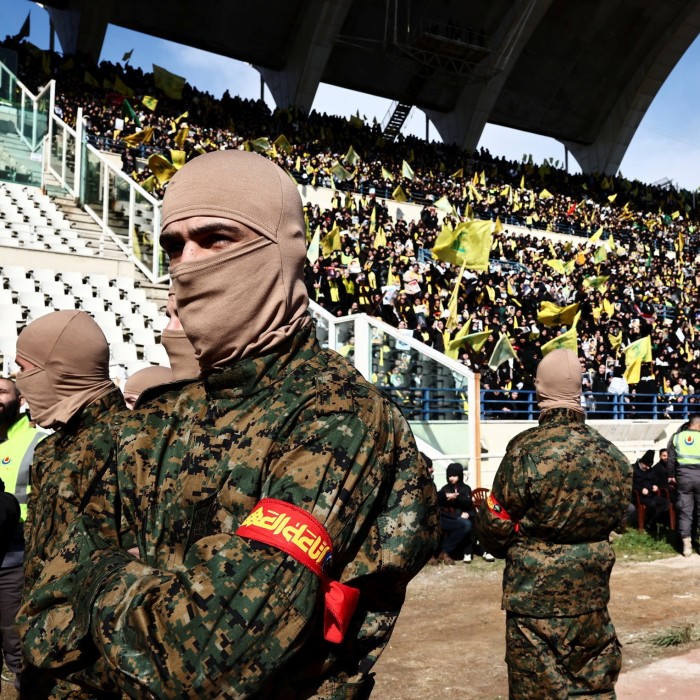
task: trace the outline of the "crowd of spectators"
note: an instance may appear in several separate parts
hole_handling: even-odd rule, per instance
[[[125,64],[88,65],[52,54],[49,61],[24,43],[18,47],[21,79],[33,90],[53,76],[57,81],[57,112],[70,124],[81,106],[90,140],[100,148],[121,153],[124,170],[159,195],[165,185],[155,179],[146,161],[154,153],[170,160],[220,148],[259,149],[291,173],[299,182],[337,189],[329,208],[306,204],[309,237],[318,230],[322,238],[337,228],[340,244],[307,266],[307,283],[312,299],[337,316],[364,311],[443,352],[464,323],[470,322],[470,331],[491,330],[491,336],[478,354],[464,347],[457,359],[480,372],[494,416],[527,417],[527,396],[543,344],[566,330],[566,326],[547,326],[536,320],[542,301],[564,306],[577,303],[581,312],[577,329],[587,408],[594,416],[611,417],[618,400],[627,401],[634,416],[649,416],[644,403],[661,402],[661,415],[674,418],[674,407],[700,398],[698,274],[698,218],[692,193],[594,174],[570,174],[550,163],[516,162],[493,156],[484,149],[469,154],[455,146],[400,136],[395,142],[383,138],[380,125],[294,109],[270,110],[265,103],[224,94],[221,100],[186,84],[181,99],[170,99],[155,87],[153,75]],[[430,252],[446,220],[455,225],[465,216],[501,221],[505,229],[494,234],[489,271],[466,271],[460,281],[459,267],[434,258]],[[640,381],[629,386],[624,378],[626,345],[651,335],[653,362],[643,364]],[[518,357],[492,371],[485,365],[501,333],[507,333]],[[386,201],[403,197],[422,206],[416,219],[394,219]],[[449,298],[458,283],[457,326],[447,330]],[[130,144],[124,137],[152,127],[153,135],[146,143]],[[142,103],[143,96],[158,97],[154,111]],[[390,374],[398,369],[390,366],[383,381],[396,386]],[[604,233],[595,245],[588,240],[603,228]]]

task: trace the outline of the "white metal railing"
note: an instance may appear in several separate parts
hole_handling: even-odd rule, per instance
[[[36,96],[0,61],[0,95],[4,101],[17,111],[14,125],[18,135],[27,145],[33,153],[40,147],[48,129],[48,120],[53,103],[52,97],[53,81],[43,87]]]
[[[478,476],[481,468],[480,419],[478,415],[479,397],[479,387],[477,375],[464,365],[410,336],[405,335],[393,327],[378,319],[364,314],[336,317],[314,302],[310,302],[310,312],[316,321],[318,338],[321,344],[346,356],[351,360],[358,371],[368,380],[374,383],[379,383],[379,369],[376,350],[383,347],[388,343],[394,347],[398,346],[409,348],[421,357],[430,360],[447,369],[456,379],[461,378],[462,386],[467,386],[467,400],[470,410],[467,416],[468,437],[465,456],[470,466]]]

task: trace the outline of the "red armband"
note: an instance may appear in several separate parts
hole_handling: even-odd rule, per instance
[[[486,504],[489,511],[496,518],[504,520],[512,521],[512,519],[508,513],[498,502],[492,494],[488,494],[486,501]],[[515,522],[513,527],[517,533],[519,529],[519,523]]]
[[[329,535],[319,521],[306,511],[292,504],[272,498],[263,498],[234,533],[239,536],[267,544],[284,551],[319,577],[324,595],[324,639],[337,644],[342,641],[359,599],[360,590],[330,579],[327,573],[333,564],[333,546]]]

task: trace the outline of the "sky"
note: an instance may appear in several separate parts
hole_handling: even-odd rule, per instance
[[[700,39],[696,39],[664,83],[639,126],[623,160],[618,174],[647,183],[653,183],[670,179],[676,186],[692,190],[700,188],[700,64]],[[117,26],[109,26],[100,60],[120,61],[125,53],[134,49],[129,63],[150,72],[154,63],[186,78],[191,85],[220,97],[227,88],[232,95],[257,99],[261,94],[260,74],[251,66],[238,61],[140,34]],[[556,140],[498,126],[487,124],[479,144],[494,155],[520,161],[524,154],[532,154],[534,161],[540,164],[546,157],[564,162],[564,146]],[[348,117],[359,109],[360,115],[383,123],[392,103],[388,100],[320,84],[312,109]],[[29,40],[43,50],[49,47],[49,25],[47,12],[29,0],[0,0],[0,36],[18,33],[27,15],[31,12],[31,31]],[[413,108],[402,131],[426,138],[426,120],[422,111]],[[437,132],[431,123],[428,128],[429,140],[440,140]],[[275,102],[266,88],[263,97],[272,109]],[[570,155],[568,168],[572,172],[581,171]]]

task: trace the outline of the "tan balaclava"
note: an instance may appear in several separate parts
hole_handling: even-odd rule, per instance
[[[559,348],[548,353],[538,365],[535,382],[538,404],[541,411],[545,411],[553,408],[563,408],[585,413],[580,401],[582,386],[582,374],[581,367],[576,354],[568,349]]]
[[[146,389],[168,383],[173,381],[172,373],[170,368],[159,366],[150,366],[137,371],[130,375],[125,384],[123,391],[128,407],[131,400],[134,404]]]
[[[51,313],[32,322],[20,333],[17,342],[17,357],[33,364],[38,368],[19,373],[16,379],[17,387],[28,403],[34,420],[43,428],[58,428],[67,423],[71,417],[87,405],[115,388],[109,377],[109,347],[102,330],[90,315],[83,311],[66,310]]]
[[[177,172],[168,185],[162,207],[163,229],[173,222],[199,216],[224,217],[245,225],[259,234],[259,239],[233,246],[231,250],[190,262],[182,262],[172,267],[170,272],[177,300],[178,312],[183,327],[194,348],[203,375],[239,360],[268,354],[309,323],[308,300],[303,274],[306,252],[305,229],[301,199],[296,185],[287,173],[269,160],[255,153],[234,150],[212,152],[196,157]]]
[[[170,320],[167,327],[161,332],[161,343],[164,347],[168,356],[172,373],[172,382],[186,379],[195,378],[199,375],[200,368],[196,358],[194,349],[179,321],[174,289],[171,287],[168,294],[167,309]]]

